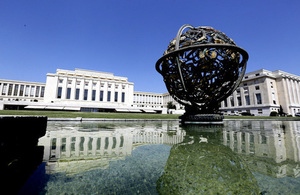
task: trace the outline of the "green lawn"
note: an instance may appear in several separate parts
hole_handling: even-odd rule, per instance
[[[20,115],[43,116],[47,116],[50,118],[74,118],[78,117],[87,118],[105,118],[126,119],[177,119],[181,115],[169,114],[154,114],[132,113],[117,113],[87,112],[77,112],[55,111],[39,111],[17,110],[0,110],[0,115]],[[300,117],[274,117],[252,116],[225,116],[225,119],[280,119],[278,120],[283,119],[300,120]]]
[[[18,110],[0,110],[0,115],[28,115],[37,116],[35,115],[42,116],[47,116],[50,118],[74,118],[78,117],[87,118],[106,118],[125,119],[177,119],[181,115],[165,114],[153,114],[133,113],[114,113],[94,112],[77,112],[57,111],[38,111]]]

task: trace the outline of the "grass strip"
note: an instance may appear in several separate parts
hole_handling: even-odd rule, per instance
[[[173,114],[157,114],[135,113],[117,113],[95,112],[79,112],[57,111],[42,111],[20,110],[0,110],[0,115],[21,115],[42,116],[46,116],[50,118],[74,118],[78,117],[87,118],[104,118],[125,119],[177,119],[181,115]],[[225,116],[225,119],[263,119],[284,120],[288,119],[291,120],[300,120],[300,117],[281,117],[259,116]]]

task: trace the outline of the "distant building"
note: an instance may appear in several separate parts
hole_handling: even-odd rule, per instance
[[[0,110],[7,109],[29,109],[52,110],[80,111],[87,112],[128,112],[161,113],[177,113],[182,114],[184,111],[184,106],[178,103],[168,93],[134,92],[134,83],[128,81],[128,77],[115,76],[111,73],[102,72],[78,69],[73,70],[67,70],[57,69],[57,73],[48,73],[46,83],[41,83],[20,81],[6,80],[0,79]],[[231,115],[246,112],[256,115],[269,116],[272,111],[278,112],[281,105],[284,112],[291,115],[300,112],[300,77],[280,70],[272,71],[262,69],[245,74],[241,83],[234,93],[221,103],[220,111],[226,114]],[[167,108],[168,102],[172,102],[176,109],[168,110]]]

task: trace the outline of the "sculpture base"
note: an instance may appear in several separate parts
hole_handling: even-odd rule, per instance
[[[224,116],[219,114],[198,114],[194,115],[183,115],[179,117],[181,119],[181,123],[184,124],[223,124],[223,122]]]

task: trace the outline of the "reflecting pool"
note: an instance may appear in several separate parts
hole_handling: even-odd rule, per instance
[[[177,122],[116,122],[112,123],[104,122],[99,123],[93,122],[48,122],[46,135],[39,140],[39,145],[44,147],[43,162],[21,190],[19,194],[218,194],[300,194],[300,121],[244,121],[224,121],[224,125],[220,126],[209,125],[203,126],[193,125],[184,127]]]

